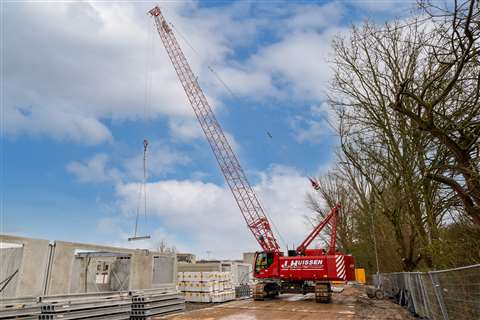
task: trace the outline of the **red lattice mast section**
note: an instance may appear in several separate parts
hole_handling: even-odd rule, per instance
[[[219,165],[250,230],[264,251],[270,251],[279,252],[279,246],[273,234],[268,220],[260,203],[255,194],[253,189],[249,183],[241,166],[214,114],[171,29],[161,12],[160,8],[157,6],[148,12],[154,17],[157,30],[183,87],[187,95],[189,101],[211,147]]]

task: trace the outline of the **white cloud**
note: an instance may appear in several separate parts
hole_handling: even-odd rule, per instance
[[[258,66],[256,66],[249,64],[251,65],[234,65],[227,67],[222,67],[215,71],[220,79],[213,79],[214,76],[210,76],[212,81],[216,81],[217,86],[214,89],[218,95],[223,95],[229,98],[236,98],[239,96],[251,97],[252,99],[256,99],[273,96],[278,96],[282,93],[273,84],[270,74]],[[219,83],[221,80],[225,84]],[[224,85],[228,86],[225,89]]]
[[[321,6],[315,5],[309,5],[299,6],[294,9],[295,12],[292,18],[287,20],[287,26],[294,30],[319,30],[326,29],[338,24],[344,15],[344,11],[341,5],[337,2],[331,2]]]
[[[102,153],[97,154],[90,158],[83,161],[72,161],[67,166],[67,171],[75,175],[78,180],[83,183],[100,183],[107,182],[120,183],[123,181],[141,181],[143,178],[143,149],[139,149],[135,156],[125,158],[117,169],[109,163],[109,155]],[[147,153],[147,179],[158,177],[171,172],[174,168],[190,163],[190,158],[183,154],[171,148],[159,141],[150,141]]]
[[[187,250],[202,255],[207,249],[212,251],[214,256],[220,258],[238,258],[243,251],[259,249],[248,229],[230,192],[226,187],[204,182],[184,180],[166,180],[148,184],[149,214],[159,216],[162,222],[162,228],[175,235],[175,244],[184,251]],[[300,243],[307,234],[309,228],[305,225],[303,216],[308,210],[305,204],[305,194],[309,188],[308,181],[296,170],[286,167],[274,167],[270,172],[262,174],[261,182],[254,187],[262,199],[266,210],[277,226],[285,239],[291,243]],[[135,211],[137,201],[136,196],[139,184],[123,184],[117,186],[117,195],[123,212],[128,215]],[[182,239],[181,234],[186,235],[191,239]]]
[[[148,100],[147,118],[167,117],[172,134],[184,142],[200,136],[198,128],[193,125],[194,117],[185,95],[147,12],[154,3],[111,3],[93,2],[34,3],[7,3],[5,9],[5,75],[7,84],[5,90],[6,134],[41,134],[61,140],[69,140],[79,143],[96,144],[113,140],[105,122],[112,120],[136,120],[143,117],[143,108]],[[348,6],[371,7],[375,9],[398,7],[398,2],[354,2],[349,4],[333,3],[318,5],[268,6],[267,17],[252,15],[255,5],[241,2],[219,7],[200,7],[196,1],[163,3],[162,9],[168,21],[173,23],[176,36],[213,107],[222,105],[222,98],[229,94],[208,69],[211,64],[235,94],[253,99],[277,98],[300,104],[304,101],[322,101],[331,75],[329,60],[331,40],[335,35],[347,31],[340,27]],[[264,31],[272,35],[265,41],[256,37]],[[248,49],[245,58],[242,52],[244,48]],[[23,16],[22,21],[13,17]]]
[[[94,117],[80,113],[76,113],[65,110],[61,107],[44,107],[40,106],[35,108],[13,108],[7,107],[5,114],[5,130],[12,135],[19,135],[23,134],[36,135],[45,135],[50,136],[56,140],[70,140],[79,143],[91,145],[106,142],[111,142],[113,138],[108,128]]]
[[[325,98],[326,88],[331,76],[331,66],[328,60],[331,51],[330,44],[334,36],[342,30],[336,30],[332,28],[327,31],[322,33],[312,32],[301,32],[290,34],[281,41],[264,48],[256,55],[252,59],[252,63],[261,68],[273,76],[273,81],[287,88],[287,93],[293,93],[295,99],[302,101],[313,99],[314,100],[321,100]]]
[[[107,168],[108,158],[106,154],[101,153],[95,155],[91,158],[83,162],[76,162],[78,161],[70,162],[67,166],[67,171],[75,175],[80,182],[87,183],[118,182],[120,178],[120,174],[119,170]]]
[[[198,138],[203,137],[203,133],[199,124],[196,119],[188,118],[178,118],[172,119],[169,123],[169,128],[172,136],[174,140],[189,141]]]
[[[5,8],[5,76],[7,81],[5,102],[6,134],[40,133],[61,140],[66,139],[79,143],[95,144],[111,140],[111,134],[102,121],[110,119],[127,119],[134,120],[143,117],[143,108],[148,96],[150,102],[147,112],[147,117],[194,118],[186,97],[157,34],[153,27],[153,20],[145,13],[155,4],[139,3],[135,4],[96,2],[63,2],[52,4],[8,3]],[[232,42],[253,36],[255,30],[253,21],[242,22],[233,20],[233,12],[226,10],[197,8],[196,2],[174,2],[163,5],[166,17],[185,33],[200,55],[194,55],[191,50],[184,50],[194,70],[202,78],[208,64],[223,61],[232,50]],[[179,41],[184,49],[188,47],[180,36]],[[151,77],[151,86],[146,84],[147,77]],[[23,16],[22,21],[13,17]],[[217,103],[214,95],[210,100]]]

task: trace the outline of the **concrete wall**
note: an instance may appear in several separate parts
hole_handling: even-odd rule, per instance
[[[48,263],[51,248],[48,240],[44,240],[4,235],[0,235],[0,243],[11,244],[17,244],[22,246],[22,252],[18,269],[19,270],[15,277],[15,288],[10,288],[8,292],[12,297],[35,296],[43,295],[46,279],[46,270]],[[6,262],[2,260],[0,263],[0,268],[3,268]]]
[[[131,260],[129,255],[120,257],[84,254],[80,256],[76,255],[74,261],[72,275],[70,279],[70,293],[104,292],[107,291],[124,291],[128,290],[130,273],[130,264]]]
[[[255,257],[255,252],[244,252],[243,255],[243,262],[247,264],[249,264],[253,266]]]
[[[16,293],[17,283],[19,269],[21,265],[21,261],[23,254],[23,246],[18,247],[14,247],[0,248],[0,259],[2,267],[0,269],[0,278],[1,288],[3,289],[0,293],[0,298],[5,297],[15,296]]]
[[[240,262],[234,261],[223,261],[222,264],[222,272],[231,272],[232,276],[232,282],[234,285],[249,284],[253,279],[252,269],[252,265]]]
[[[167,283],[177,283],[177,261],[174,256],[168,255],[155,255],[153,259],[153,271],[152,286],[155,287],[161,286]]]
[[[18,264],[18,272],[5,293],[5,297],[18,297],[63,294],[85,292],[100,291],[146,289],[161,286],[176,286],[177,265],[175,254],[152,252],[148,250],[138,250],[71,242],[42,240],[6,235],[0,235],[0,243],[12,243],[20,245],[21,251],[16,250],[16,258],[0,259],[0,269],[6,270],[5,275]],[[96,266],[102,261],[110,264],[109,271],[116,273],[104,284],[96,283]],[[86,259],[81,259],[75,254],[79,252],[97,252],[92,266],[86,265]],[[108,257],[99,257],[98,253],[112,253],[119,254],[129,260],[120,262],[116,258]],[[3,251],[3,255],[7,258],[7,251]],[[125,286],[121,284],[126,280]],[[154,271],[154,259],[156,263]]]

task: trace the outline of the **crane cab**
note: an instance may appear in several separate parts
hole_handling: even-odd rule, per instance
[[[257,278],[270,278],[279,276],[279,256],[284,254],[277,252],[267,252],[256,252],[254,262],[254,276]]]

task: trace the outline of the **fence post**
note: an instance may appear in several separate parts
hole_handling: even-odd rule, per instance
[[[422,273],[418,273],[417,276],[418,281],[420,288],[420,289],[422,296],[423,303],[423,307],[425,314],[421,316],[427,316],[431,319],[432,318],[430,302],[427,295],[424,283],[424,279],[422,275],[424,275]]]
[[[430,273],[428,273],[431,279],[432,285],[434,289],[435,295],[436,297],[441,310],[442,314],[444,320],[449,320],[448,313],[444,302],[443,295],[441,291],[440,285],[438,281],[438,276],[429,272]]]

